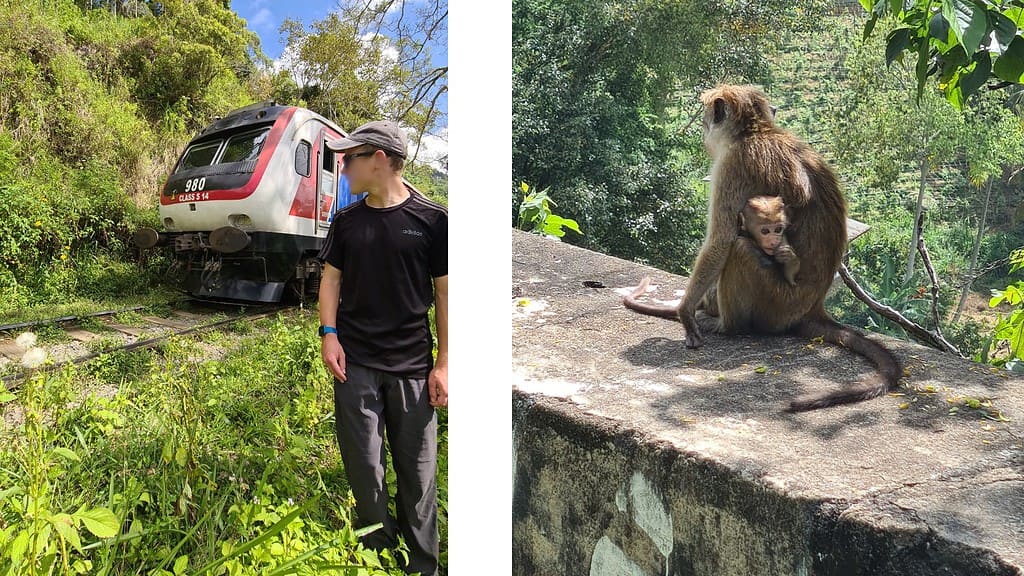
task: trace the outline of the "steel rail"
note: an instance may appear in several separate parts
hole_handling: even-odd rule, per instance
[[[118,314],[123,312],[136,311],[150,307],[151,305],[141,305],[128,308],[115,310],[108,310],[75,316],[75,315],[64,316],[55,318],[17,323],[12,324],[0,325],[0,332],[8,332],[19,329],[52,324],[59,324],[81,320],[87,318],[98,317]]]

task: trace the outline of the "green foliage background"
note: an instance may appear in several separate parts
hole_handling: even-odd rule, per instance
[[[1013,90],[980,90],[958,111],[931,83],[919,97],[915,62],[910,58],[886,62],[886,32],[898,25],[879,19],[874,36],[862,39],[866,15],[860,6],[824,2],[756,4],[709,0],[686,4],[653,0],[516,0],[513,5],[513,146],[512,223],[517,222],[521,182],[548,192],[560,215],[577,220],[584,235],[565,234],[564,241],[685,275],[699,248],[705,231],[707,156],[701,145],[700,107],[696,95],[718,83],[758,83],[778,107],[777,122],[822,152],[836,169],[848,200],[851,217],[872,226],[870,231],[851,245],[850,267],[856,277],[874,296],[931,329],[935,324],[928,299],[921,296],[929,283],[919,257],[907,278],[915,212],[923,173],[924,238],[941,284],[938,304],[941,328],[970,355],[981,345],[986,328],[968,323],[950,324],[963,285],[970,283],[976,291],[1006,286],[1009,251],[1024,244],[1021,173],[1024,162],[1024,128]],[[902,330],[876,315],[841,288],[829,304],[837,317],[853,325],[902,335]],[[984,213],[977,267],[978,279],[969,274],[972,249]]]
[[[513,224],[518,217],[517,194],[522,181],[538,189],[548,189],[560,215],[577,221],[585,236],[566,235],[567,240],[615,256],[639,259],[669,271],[684,272],[692,261],[703,235],[706,190],[703,182],[708,166],[701,144],[698,93],[720,81],[766,81],[769,71],[766,55],[775,50],[779,30],[808,26],[822,2],[793,3],[780,1],[745,3],[710,0],[687,3],[663,0],[563,0],[516,0],[513,5]]]

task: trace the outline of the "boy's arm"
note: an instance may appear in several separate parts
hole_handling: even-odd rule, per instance
[[[428,382],[431,402],[434,407],[447,406],[448,336],[448,297],[447,284],[448,278],[446,274],[445,276],[434,278],[435,322],[438,348],[434,367],[430,374]]]

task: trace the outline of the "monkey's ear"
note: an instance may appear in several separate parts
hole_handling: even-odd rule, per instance
[[[715,124],[721,123],[725,119],[726,115],[726,108],[727,104],[723,98],[715,98],[712,104],[713,108],[713,119]]]

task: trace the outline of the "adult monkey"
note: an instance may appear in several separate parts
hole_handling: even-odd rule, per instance
[[[708,310],[700,319],[707,329],[727,334],[750,333],[791,333],[836,343],[868,358],[880,374],[838,392],[793,400],[788,411],[802,411],[874,398],[895,387],[903,370],[893,353],[857,331],[835,322],[824,309],[824,301],[846,248],[846,204],[834,173],[825,160],[805,143],[774,124],[773,113],[765,94],[754,86],[722,85],[702,93],[704,145],[712,160],[708,226],[706,237],[694,264],[684,298],[674,313],[686,328],[686,346],[693,349],[703,344],[702,330],[697,321],[697,309]],[[785,282],[773,267],[764,267],[748,242],[737,242],[737,216],[752,196],[781,196],[792,217],[786,236],[802,263],[796,286]],[[669,309],[636,302],[641,288],[623,300],[626,306],[642,313],[664,317],[672,314]]]

